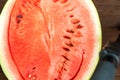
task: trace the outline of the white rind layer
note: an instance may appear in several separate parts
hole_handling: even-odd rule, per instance
[[[9,23],[10,14],[15,2],[15,0],[8,0],[6,4],[5,5],[5,6],[0,16],[0,63],[3,70],[3,71],[7,77],[8,79],[9,80],[19,80],[17,79],[22,80],[20,75],[19,74],[19,73],[14,63],[10,54],[6,54],[11,52],[9,52],[9,48],[8,45],[5,44],[8,44],[7,39],[7,31]],[[16,73],[13,73],[13,71],[16,71]]]

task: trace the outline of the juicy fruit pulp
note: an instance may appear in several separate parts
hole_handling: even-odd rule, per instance
[[[82,80],[83,76],[87,71],[85,70],[89,69],[89,64],[91,64],[91,58],[93,57],[94,53],[94,49],[96,41],[95,26],[94,22],[92,20],[90,13],[86,7],[84,5],[84,1],[76,0],[23,0],[16,0],[16,1],[11,13],[9,25],[8,30],[8,40],[10,52],[13,60],[22,79],[25,80],[78,80]]]

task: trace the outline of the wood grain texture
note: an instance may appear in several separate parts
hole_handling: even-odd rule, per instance
[[[96,0],[92,1],[95,3],[97,9],[100,16],[101,23],[102,27],[103,43],[103,45],[108,41],[114,41],[120,32],[120,0]],[[115,80],[120,80],[120,68],[118,68],[117,71]],[[1,68],[0,71],[0,80],[7,80],[2,72]],[[3,6],[6,1],[7,0],[0,0],[0,11],[2,10]]]
[[[94,2],[98,11],[98,14],[99,12],[102,28],[103,41],[102,39],[103,42],[103,46],[106,42],[110,41],[114,41],[117,37],[120,32],[120,0],[94,0]],[[115,80],[120,80],[120,66],[117,70],[115,78]]]

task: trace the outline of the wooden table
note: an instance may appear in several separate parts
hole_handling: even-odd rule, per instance
[[[114,41],[120,32],[120,0],[94,0],[94,2],[98,10],[100,17],[102,26],[103,40],[103,45],[108,41]],[[114,80],[120,80],[120,66],[117,70],[116,77],[116,79]]]
[[[120,0],[94,0],[94,2],[98,10],[100,17],[102,26],[103,40],[103,45],[108,41],[114,41],[120,32]],[[120,80],[120,68],[118,68],[117,71],[116,75],[116,79],[114,80]],[[0,68],[0,80],[7,80],[3,74]],[[0,0],[0,9],[1,11],[2,7],[4,4],[6,0]]]

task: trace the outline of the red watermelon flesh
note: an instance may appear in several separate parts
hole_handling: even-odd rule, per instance
[[[19,80],[71,80],[82,80],[84,74],[86,74],[86,70],[89,69],[89,64],[91,64],[92,58],[94,55],[94,49],[97,41],[96,36],[95,26],[96,26],[92,19],[91,15],[85,4],[84,0],[16,0],[16,1],[13,8],[11,12],[8,29],[8,42],[10,53],[19,73],[21,77],[21,79],[16,79]]]

